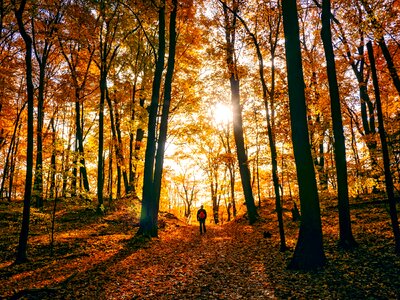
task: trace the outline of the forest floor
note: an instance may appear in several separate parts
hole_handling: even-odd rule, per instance
[[[207,233],[200,236],[197,225],[187,225],[170,214],[162,213],[159,237],[149,240],[133,238],[136,231],[137,213],[127,201],[121,202],[117,209],[111,210],[104,216],[97,216],[92,209],[61,204],[57,211],[53,251],[51,254],[51,214],[32,209],[31,230],[28,252],[30,261],[26,264],[14,265],[21,215],[21,203],[0,204],[0,299],[400,299],[400,259],[394,253],[394,244],[387,207],[381,200],[372,202],[370,197],[351,203],[354,235],[360,247],[347,252],[337,248],[337,215],[334,200],[321,200],[321,208],[323,223],[325,253],[328,261],[323,269],[311,272],[292,271],[285,269],[292,255],[298,232],[298,223],[291,220],[290,210],[285,210],[285,228],[288,251],[279,252],[279,238],[276,219],[271,199],[260,212],[262,220],[253,226],[249,225],[244,217],[222,225],[207,224]],[[264,232],[270,232],[272,237],[265,237]]]

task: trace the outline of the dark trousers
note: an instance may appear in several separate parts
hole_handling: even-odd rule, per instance
[[[205,220],[201,220],[199,221],[200,227],[200,234],[204,233],[203,232],[203,230],[205,234],[206,232]]]

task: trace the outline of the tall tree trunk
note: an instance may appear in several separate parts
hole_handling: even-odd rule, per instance
[[[176,29],[176,21],[178,4],[178,0],[172,0],[173,7],[170,15],[169,32],[169,43],[167,67],[164,86],[164,95],[158,142],[158,146],[156,156],[154,179],[154,188],[156,200],[156,210],[153,217],[157,220],[160,202],[161,187],[163,167],[168,128],[168,122],[171,99],[173,78],[175,63],[175,58],[177,38]]]
[[[75,45],[74,49],[69,49],[71,50],[70,57],[68,56],[66,50],[65,52],[63,41],[59,37],[59,44],[61,52],[65,59],[69,67],[71,74],[71,78],[74,86],[75,92],[75,152],[77,153],[80,164],[80,181],[83,185],[86,192],[89,192],[89,182],[87,173],[86,164],[84,153],[83,136],[83,112],[83,99],[81,93],[85,88],[90,68],[92,62],[95,49],[89,52],[89,57],[85,71],[81,83],[79,83],[78,76],[77,68],[78,60],[74,58],[74,54],[78,56],[80,52],[80,48]],[[77,164],[75,161],[73,172],[75,179],[77,175]],[[72,190],[76,193],[76,180],[72,179],[74,180]],[[72,53],[72,50],[76,50],[77,47],[78,49],[76,52]]]
[[[20,126],[20,121],[21,115],[24,110],[27,103],[25,101],[18,113],[15,122],[15,124],[9,147],[6,158],[3,171],[3,176],[0,188],[0,197],[2,197],[4,190],[5,183],[8,177],[9,180],[11,175],[11,170],[13,167],[12,162],[11,164],[12,159],[16,152],[14,152],[17,138],[17,131]],[[8,197],[10,200],[11,191],[11,187],[9,187]]]
[[[122,175],[124,184],[125,194],[128,194],[130,190],[129,185],[128,175],[127,171],[125,167],[125,159],[123,153],[123,146],[121,130],[120,125],[121,121],[118,107],[116,105],[116,100],[115,101],[115,106],[116,106],[115,113],[115,126],[117,137],[117,143],[118,151],[117,162],[121,167]]]
[[[139,155],[143,140],[145,131],[141,128],[137,128],[136,133],[134,148],[133,155],[134,160],[133,165],[133,170],[132,174],[131,187],[134,191],[134,195],[136,195],[137,183],[137,175],[138,171],[137,169],[140,158]],[[144,99],[139,100],[141,101],[142,107],[144,104]]]
[[[75,119],[76,133],[77,149],[79,154],[80,166],[80,174],[82,178],[84,188],[86,192],[89,192],[89,182],[87,172],[85,159],[84,155],[83,136],[83,125],[81,122],[81,117],[80,110],[81,112],[80,98],[78,89],[76,89],[75,95],[76,93],[75,112]]]
[[[334,54],[330,25],[331,16],[330,7],[330,0],[323,0],[322,5],[322,24],[321,35],[324,47],[327,66],[327,72],[329,87],[331,102],[331,110],[334,138],[334,150],[336,167],[338,194],[339,224],[339,230],[340,234],[339,245],[343,248],[350,249],[357,245],[355,241],[352,233],[350,213],[348,193],[348,182],[347,173],[345,140],[343,132],[342,114],[340,104],[340,98],[337,80]]]
[[[221,138],[224,145],[226,149],[226,153],[229,154],[229,159],[227,163],[227,166],[229,174],[230,197],[231,201],[230,201],[233,213],[233,217],[235,218],[237,214],[236,204],[235,189],[235,185],[236,171],[235,164],[236,160],[234,158],[232,151],[230,140],[230,124],[231,123],[227,122],[226,127],[223,132],[225,137]],[[226,143],[225,141],[226,138]]]
[[[56,146],[57,148],[56,141],[56,129],[54,117],[53,115],[50,122],[52,129],[52,146],[51,157],[50,178],[50,189],[49,198],[51,199],[55,199],[56,178]]]
[[[269,92],[266,83],[264,73],[264,66],[262,54],[259,44],[255,35],[251,34],[256,50],[259,63],[259,73],[262,86],[263,94],[263,99],[266,112],[268,143],[269,141],[271,155],[272,173],[272,178],[274,187],[275,197],[275,203],[278,221],[279,230],[280,236],[280,250],[284,252],[287,248],[286,245],[284,229],[282,208],[280,191],[279,190],[278,164],[277,159],[277,153],[276,146],[273,129],[275,125],[273,119],[272,121],[270,116],[274,114],[273,110],[270,112],[268,100],[268,93],[271,101],[271,103],[274,99],[275,95],[275,66],[274,60],[275,56],[276,44],[272,45],[271,58],[271,64],[272,68],[271,73],[271,89]]]
[[[107,193],[108,195],[109,207],[111,206],[113,194],[113,151],[114,146],[115,146],[113,142],[110,142],[109,149],[109,153],[108,170]],[[117,192],[117,198],[118,196],[118,190]]]
[[[74,141],[75,147],[75,153],[73,153],[72,171],[71,186],[71,195],[72,197],[76,197],[77,193],[77,189],[78,171],[78,152],[76,151],[78,147],[77,144],[77,140]]]
[[[379,132],[382,148],[382,153],[384,164],[385,181],[386,185],[386,190],[389,202],[390,213],[392,228],[394,234],[395,242],[395,253],[400,256],[400,234],[399,223],[397,214],[396,201],[394,194],[394,189],[393,180],[390,168],[390,160],[388,148],[386,138],[386,133],[384,127],[382,108],[380,97],[379,86],[374,57],[372,43],[368,41],[367,45],[369,57],[371,68],[376,101],[379,128]]]
[[[117,164],[117,198],[121,198],[121,176],[122,172],[121,167],[123,159],[122,155],[122,151],[119,146],[120,146],[117,136],[116,123],[114,110],[111,99],[110,98],[108,88],[106,91],[106,98],[108,105],[110,113],[111,130],[112,134],[112,140],[113,148],[115,148],[115,152]]]
[[[143,195],[140,222],[140,226],[137,234],[146,236],[155,237],[158,233],[156,220],[154,218],[154,213],[156,210],[156,200],[154,188],[154,168],[156,149],[156,132],[157,116],[160,94],[160,90],[165,57],[165,0],[162,0],[161,8],[159,10],[159,33],[158,31],[159,43],[156,65],[153,81],[151,103],[149,109],[148,134],[147,141],[147,145],[145,153],[145,159],[143,185]]]
[[[236,145],[239,168],[245,200],[249,222],[251,224],[256,223],[258,216],[252,190],[249,166],[244,141],[242,115],[240,101],[240,91],[238,75],[236,69],[236,65],[234,57],[235,29],[236,17],[236,13],[233,14],[232,21],[229,18],[227,6],[223,6],[225,21],[226,52],[226,60],[228,69],[230,76],[231,100],[233,115],[233,127],[234,137]]]
[[[260,152],[259,137],[258,122],[257,117],[257,113],[258,112],[254,111],[254,115],[256,123],[256,152],[255,167],[256,169],[255,176],[257,187],[258,209],[259,208],[261,208],[261,190],[260,183],[259,160]]]
[[[23,263],[27,261],[27,247],[29,231],[30,208],[30,204],[32,192],[33,166],[33,155],[34,133],[33,123],[34,101],[34,89],[32,77],[32,39],[25,29],[23,19],[23,14],[26,4],[26,0],[21,1],[19,8],[17,8],[14,0],[13,1],[15,16],[17,20],[19,31],[25,43],[25,53],[26,75],[27,92],[28,114],[27,127],[28,125],[27,142],[27,150],[26,173],[25,183],[24,202],[22,222],[16,258],[16,263]]]
[[[110,4],[106,1],[103,0],[98,3],[100,10],[100,19],[101,27],[107,30],[100,30],[100,44],[99,42],[100,61],[98,65],[100,72],[100,94],[99,117],[99,136],[98,155],[97,186],[98,202],[97,213],[103,213],[104,209],[103,191],[105,178],[104,161],[104,108],[107,95],[107,80],[109,72],[120,45],[113,47],[113,44],[115,40],[115,34],[118,27],[117,24],[113,24],[113,21],[119,19],[115,16],[119,13],[118,7],[120,3],[116,2],[112,10],[107,10],[106,5]]]
[[[69,156],[71,152],[71,148],[72,146],[70,142],[68,142],[67,145],[67,149],[64,149],[62,156],[62,189],[61,194],[64,199],[67,196],[68,176],[70,165],[69,167],[70,162],[70,158]],[[62,132],[64,132],[66,119],[66,111],[64,111],[63,122],[63,128]],[[68,131],[68,136],[66,140],[71,142],[72,138],[72,131]]]
[[[270,34],[271,52],[271,64],[272,68],[271,73],[271,89],[268,90],[265,79],[264,72],[264,66],[262,53],[256,35],[252,33],[243,19],[236,14],[238,12],[232,11],[235,15],[241,21],[252,40],[255,47],[259,64],[259,72],[262,89],[263,97],[266,113],[268,136],[269,145],[270,145],[272,169],[272,174],[275,196],[275,202],[281,243],[280,246],[280,250],[282,251],[286,250],[286,246],[283,222],[281,198],[279,190],[279,181],[278,172],[277,153],[274,135],[274,113],[272,104],[275,96],[275,54],[278,37],[275,35],[275,42]],[[277,23],[276,33],[278,35],[281,19],[279,16]],[[268,94],[270,99],[270,103],[268,103]],[[270,104],[271,106],[271,115],[270,112]],[[224,7],[227,6],[223,3]]]
[[[320,137],[319,145],[318,150],[319,148],[318,154],[318,158],[315,163],[317,172],[318,172],[319,184],[320,188],[324,191],[328,191],[328,175],[325,166],[325,160],[324,145],[325,131],[323,131],[322,137]]]
[[[137,168],[139,160],[140,159],[139,154],[144,136],[144,131],[140,124],[136,130],[136,135],[134,136],[132,132],[130,135],[130,143],[129,166],[129,177],[130,191],[134,197],[137,197]],[[144,108],[145,99],[140,97],[139,102],[140,107]],[[132,124],[135,118],[135,113],[136,112],[132,111]],[[132,105],[134,105],[134,101],[133,103]]]
[[[285,40],[286,59],[288,83],[290,105],[291,125],[293,145],[299,189],[302,216],[300,224],[299,236],[292,259],[288,266],[290,269],[303,269],[307,270],[321,267],[325,264],[326,260],[323,248],[322,229],[316,179],[311,152],[311,147],[309,141],[304,83],[299,36],[299,30],[296,0],[284,0],[282,4],[283,19]]]
[[[363,131],[360,130],[361,133],[369,151],[372,169],[376,169],[378,165],[376,159],[376,146],[377,144],[375,134],[375,127],[374,106],[368,94],[367,84],[368,78],[364,79],[364,64],[365,66],[364,57],[364,33],[361,29],[359,30],[360,38],[360,45],[358,48],[358,56],[361,57],[359,63],[356,63],[352,53],[344,31],[339,21],[331,15],[332,19],[338,27],[341,37],[341,41],[343,42],[346,52],[347,57],[357,80],[359,87],[360,102],[362,123]],[[314,2],[318,7],[322,8],[318,1],[314,0]],[[358,11],[362,10],[357,5]],[[361,21],[362,16],[358,17]],[[362,27],[360,23],[360,28]]]
[[[45,71],[46,67],[47,57],[43,54],[42,60],[38,59],[39,65],[39,82],[38,95],[37,120],[36,145],[37,149],[36,158],[35,173],[33,191],[33,196],[37,202],[35,204],[37,208],[43,207],[43,134],[44,112],[44,99]]]
[[[20,123],[18,128],[17,137],[14,143],[14,145],[11,158],[11,166],[9,180],[9,190],[8,201],[11,202],[13,187],[13,183],[14,177],[17,177],[18,179],[18,174],[15,173],[15,168],[16,164],[17,156],[19,145],[20,137],[20,133],[22,125],[22,123]],[[16,191],[14,191],[14,197],[16,197]]]
[[[107,87],[107,74],[105,70],[104,71],[105,65],[104,67],[105,62],[102,61],[101,72],[100,77],[101,75],[100,82],[100,92],[99,115],[99,134],[98,143],[99,141],[98,149],[97,184],[97,192],[98,200],[97,213],[103,213],[104,209],[103,197],[104,179],[104,169],[103,171],[104,165],[103,153],[104,145],[104,110],[105,102]]]

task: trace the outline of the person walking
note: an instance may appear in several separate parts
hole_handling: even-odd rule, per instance
[[[202,232],[206,233],[206,229],[205,222],[207,217],[207,213],[205,209],[204,210],[203,205],[201,205],[201,206],[197,213],[197,220],[199,221],[200,229],[200,234],[204,233]]]

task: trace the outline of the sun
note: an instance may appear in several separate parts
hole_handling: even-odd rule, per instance
[[[231,106],[223,103],[219,102],[215,104],[214,109],[212,113],[214,121],[216,125],[225,125],[231,122],[232,120],[232,111]]]

